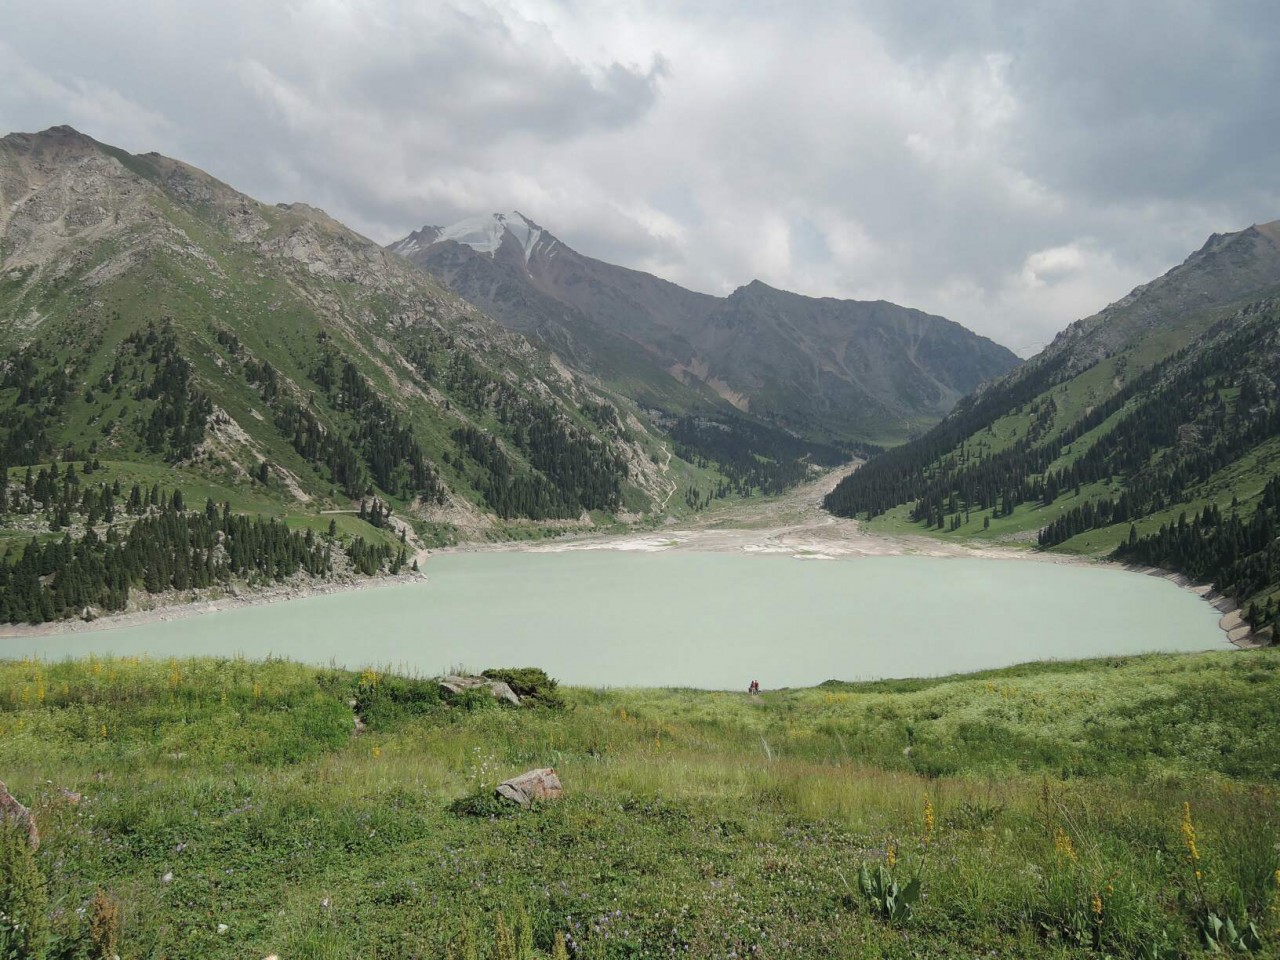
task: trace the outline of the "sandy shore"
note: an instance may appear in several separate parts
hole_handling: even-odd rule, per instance
[[[461,553],[496,552],[551,553],[596,550],[649,552],[672,551],[787,555],[799,560],[818,562],[868,557],[917,556],[1016,560],[1079,566],[1106,566],[1161,577],[1197,594],[1221,612],[1219,625],[1230,642],[1243,649],[1260,645],[1232,599],[1190,582],[1186,577],[1156,568],[1116,564],[1101,560],[995,545],[974,546],[942,541],[923,536],[889,536],[867,533],[859,522],[832,516],[821,509],[822,499],[855,465],[830,472],[781,498],[734,502],[700,516],[656,530],[612,535],[570,535],[549,541],[463,544],[419,553],[418,560],[428,570],[431,556]],[[30,638],[155,623],[265,603],[422,581],[425,574],[404,574],[394,577],[312,583],[299,580],[259,591],[192,601],[186,599],[89,621],[62,621],[35,626],[9,625],[0,628],[0,638]]]

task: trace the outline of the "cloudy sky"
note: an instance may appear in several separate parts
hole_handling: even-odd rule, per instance
[[[380,242],[475,213],[519,209],[580,251],[720,295],[754,279],[811,295],[888,299],[951,317],[1028,355],[1060,329],[1179,262],[1210,235],[1280,218],[1280,5],[1271,0],[1036,0],[623,2],[619,0],[474,0],[454,3],[381,0],[190,0],[0,0],[0,131],[31,131],[62,123],[134,152],[154,150],[189,161],[262,200],[311,202]]]

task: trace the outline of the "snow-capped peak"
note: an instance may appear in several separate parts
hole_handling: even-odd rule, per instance
[[[520,244],[527,262],[545,231],[517,211],[508,214],[496,213],[486,216],[478,216],[465,219],[442,229],[434,239],[438,241],[453,240],[471,247],[478,252],[493,255],[501,245],[504,234],[508,233]]]

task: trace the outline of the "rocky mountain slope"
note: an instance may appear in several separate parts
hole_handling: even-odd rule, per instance
[[[183,483],[273,512],[346,508],[374,499],[434,532],[519,518],[564,521],[653,507],[669,500],[676,484],[662,442],[631,411],[398,258],[306,204],[266,206],[188,165],[154,154],[133,156],[63,126],[37,134],[13,134],[0,140],[0,455],[9,467],[63,458],[145,466],[166,483]]]
[[[1066,551],[1101,553],[1178,570],[1252,604],[1248,615],[1257,626],[1269,626],[1280,608],[1280,551],[1274,537],[1280,530],[1280,298],[1280,228],[1280,221],[1213,237],[1184,263],[1095,315],[1073,324],[1025,366],[967,399],[924,437],[875,459],[837,486],[825,503],[836,514],[871,518],[873,527],[914,525],[946,536],[1029,540]]]
[[[752,418],[816,439],[836,442],[897,441],[931,425],[985,379],[1010,371],[1019,361],[1010,351],[945,319],[888,303],[809,298],[769,288],[757,280],[723,299],[690,291],[651,275],[583,256],[520,213],[472,218],[445,228],[426,227],[389,246],[510,327],[528,334],[644,404],[678,412],[695,405],[698,397],[726,402]]]

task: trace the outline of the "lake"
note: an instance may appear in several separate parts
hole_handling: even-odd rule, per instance
[[[831,678],[848,680],[948,674],[1042,659],[1225,648],[1216,610],[1195,595],[1159,578],[1119,570],[1029,561],[905,556],[822,561],[686,551],[639,553],[595,550],[552,553],[489,552],[432,557],[426,581],[261,605],[143,625],[43,638],[0,639],[0,654],[56,659],[97,654],[169,656],[269,656],[356,668],[371,665],[433,675],[457,667],[539,666],[568,684],[595,686],[683,686],[738,690],[757,678],[764,687],[812,685]]]

